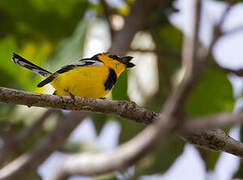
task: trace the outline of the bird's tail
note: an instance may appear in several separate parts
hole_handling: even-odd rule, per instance
[[[45,77],[49,76],[48,75],[52,74],[52,73],[32,63],[28,61],[22,57],[14,53],[13,52],[12,60],[13,62],[22,66],[36,73]]]

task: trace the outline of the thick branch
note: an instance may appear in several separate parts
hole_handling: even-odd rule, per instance
[[[85,111],[103,113],[111,113],[119,115],[125,118],[132,119],[138,122],[142,122],[147,124],[159,114],[147,110],[138,106],[134,102],[122,101],[115,101],[103,99],[82,98],[75,97],[75,101],[69,97],[43,94],[33,93],[23,91],[0,87],[0,101],[5,103],[14,104],[26,105],[30,107],[32,106],[43,107],[47,107],[63,109],[81,111]]]
[[[36,172],[37,167],[53,152],[59,148],[65,141],[65,140],[68,136],[73,130],[82,120],[85,116],[85,114],[84,113],[76,112],[72,112],[67,115],[60,118],[58,123],[54,130],[45,136],[37,146],[32,150],[22,155],[18,158],[0,170],[0,180],[10,180],[23,179],[23,180],[27,179]]]

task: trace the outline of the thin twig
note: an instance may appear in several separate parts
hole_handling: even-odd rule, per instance
[[[213,30],[213,36],[210,44],[206,51],[207,51],[208,57],[211,52],[212,52],[213,48],[220,37],[224,37],[222,36],[226,34],[224,32],[223,34],[222,28],[223,30],[223,25],[231,10],[234,5],[233,1],[231,0],[229,0],[228,5],[222,15],[218,23],[215,24]]]
[[[136,48],[132,48],[128,51],[133,52],[147,53],[151,53],[160,54],[164,56],[167,56],[173,58],[173,60],[179,61],[181,60],[181,56],[180,53],[179,53],[174,50],[168,49],[164,49],[158,48],[153,50],[147,49]]]
[[[242,77],[243,75],[243,69],[232,69],[221,66],[217,63],[216,62],[213,64],[213,68],[214,67],[226,73],[231,73],[238,76]]]
[[[225,23],[226,19],[228,16],[228,15],[235,4],[234,5],[233,0],[229,0],[229,1],[226,8],[223,13],[218,23],[217,23],[219,28],[222,29],[223,24]]]
[[[105,1],[107,0],[101,0],[100,2],[103,8],[105,17],[106,17],[108,23],[111,36],[111,40],[112,40],[114,35],[114,31],[112,27],[112,24],[110,16],[111,16],[111,10],[107,2]]]
[[[189,120],[186,121],[182,130],[188,132],[191,130],[202,129],[211,129],[216,128],[227,127],[233,125],[237,123],[243,123],[243,112],[237,113],[228,112],[224,112],[222,113],[218,113],[211,115],[203,116]]]
[[[235,34],[240,32],[243,31],[243,25],[240,25],[227,31],[223,31],[222,34],[225,36]]]

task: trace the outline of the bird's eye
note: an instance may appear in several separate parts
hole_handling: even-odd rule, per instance
[[[109,55],[110,58],[117,60],[119,60],[119,57],[115,55]]]

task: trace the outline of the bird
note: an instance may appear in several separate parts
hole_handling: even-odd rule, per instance
[[[30,70],[46,78],[40,82],[36,87],[42,87],[47,84],[51,84],[55,90],[53,95],[66,96],[70,96],[73,100],[75,96],[79,97],[92,98],[104,98],[112,89],[117,81],[117,79],[127,68],[131,68],[136,65],[130,61],[134,58],[131,56],[125,56],[121,57],[109,52],[97,54],[90,58],[85,58],[77,61],[71,64],[63,66],[58,70],[56,72],[52,73],[34,64],[17,54],[13,52],[12,60],[13,62]]]

